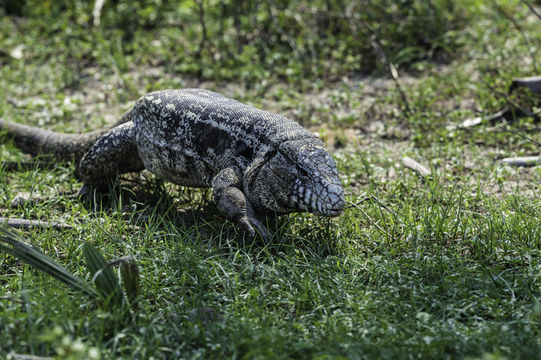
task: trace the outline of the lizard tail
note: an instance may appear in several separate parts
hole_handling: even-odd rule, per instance
[[[12,139],[15,146],[27,153],[34,155],[42,154],[47,155],[51,155],[56,159],[65,161],[72,160],[78,161],[103,132],[103,129],[83,134],[64,134],[25,125],[7,122],[0,120],[0,131],[5,132],[8,137]]]
[[[8,138],[12,139],[15,146],[32,155],[39,155],[37,154],[50,155],[57,160],[66,161],[75,160],[76,164],[97,140],[101,136],[112,128],[125,122],[129,121],[129,112],[128,110],[117,123],[91,132],[79,134],[70,134],[54,132],[36,127],[13,123],[4,121],[0,119],[0,132],[6,133]]]

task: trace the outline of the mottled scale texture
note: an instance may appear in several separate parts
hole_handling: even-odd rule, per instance
[[[199,89],[183,89],[153,92],[142,97],[135,105],[114,127],[80,135],[60,134],[15,124],[0,122],[0,129],[5,129],[14,139],[14,143],[30,153],[49,152],[60,158],[81,159],[78,167],[79,175],[86,186],[100,186],[114,179],[117,174],[145,169],[173,183],[194,187],[212,187],[219,211],[253,235],[257,232],[267,239],[270,235],[259,219],[262,215],[286,213],[296,211],[307,211],[326,216],[338,216],[344,207],[344,196],[335,163],[317,137],[297,123],[284,117],[254,108],[210,91]]]
[[[139,100],[135,106],[132,118],[136,128],[136,136],[140,154],[146,168],[168,180],[182,185],[206,187],[210,186],[213,177],[221,170],[227,167],[236,167],[244,170],[256,157],[261,156],[284,141],[294,139],[303,139],[307,142],[321,144],[318,138],[297,123],[284,117],[251,107],[213,92],[199,89],[188,89],[184,90],[169,90],[151,93]]]

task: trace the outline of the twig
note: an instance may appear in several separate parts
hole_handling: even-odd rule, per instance
[[[517,131],[512,130],[504,127],[505,124],[504,124],[497,126],[501,129],[507,132],[514,134],[518,136],[539,146],[541,146],[541,143],[532,138],[529,137]]]
[[[44,357],[32,355],[23,354],[11,353],[9,354],[10,358],[10,359],[17,360],[54,360],[53,358],[49,357]]]
[[[200,42],[198,52],[198,56],[200,55],[208,41],[208,36],[207,29],[205,21],[205,11],[204,7],[203,0],[196,0],[196,3],[198,7],[199,13],[199,19],[202,29],[202,38]]]
[[[424,166],[420,164],[420,163],[409,157],[404,157],[401,159],[404,166],[415,171],[419,175],[423,177],[429,176],[431,175],[431,171]]]
[[[48,222],[37,220],[30,220],[26,219],[12,218],[0,217],[0,223],[3,223],[12,228],[24,229],[39,228],[43,229],[48,228],[52,228],[56,230],[74,229],[74,227],[68,224],[60,222]]]
[[[515,18],[510,15],[499,5],[495,2],[494,3],[498,11],[502,14],[509,20],[522,36],[527,44],[528,44],[528,47],[532,47],[531,43],[529,39],[524,32],[522,28],[519,24],[515,19]],[[533,54],[531,58],[534,68],[537,73],[537,67],[536,58]]]
[[[353,203],[348,201],[348,205],[349,203],[350,207],[353,207],[362,212],[365,217],[377,228],[384,233],[391,239],[392,237],[389,232],[388,232],[384,229],[369,216],[358,204],[359,203]],[[369,197],[362,199],[361,202],[369,199]]]
[[[541,164],[541,156],[529,156],[525,157],[515,157],[505,158],[500,161],[501,164],[508,165],[523,167],[533,166]]]
[[[99,275],[100,275],[107,269],[113,266],[127,262],[134,261],[134,257],[132,255],[128,255],[114,260],[108,263],[102,268],[97,271],[94,275],[91,281],[93,283],[95,282]]]
[[[386,71],[394,81],[397,90],[405,107],[406,114],[411,114],[411,108],[409,104],[409,101],[398,79],[398,74],[396,68],[389,59],[384,51],[376,31],[368,24],[360,22],[360,29],[352,20],[353,9],[355,6],[355,2],[353,2],[348,6],[346,7],[344,15],[353,36],[356,37],[359,30],[366,34],[369,40],[371,45],[382,61]]]
[[[363,204],[361,203],[365,202],[369,200],[372,200],[372,196],[369,195],[361,199],[354,203],[350,201],[345,201],[350,205],[346,208],[350,208],[355,206],[358,205]]]
[[[345,209],[348,209],[352,207],[355,207],[366,201],[371,200],[375,202],[387,211],[396,218],[397,218],[397,216],[395,212],[382,202],[376,197],[372,195],[369,195],[354,203],[350,201],[345,201],[350,205]]]
[[[94,5],[92,13],[93,21],[93,25],[97,28],[100,24],[101,11],[105,2],[105,0],[96,0],[94,4]]]
[[[491,115],[484,117],[477,117],[472,119],[468,119],[459,124],[451,124],[446,127],[449,131],[460,129],[464,129],[479,125],[485,120],[493,124],[501,120],[511,122],[515,120],[516,118],[525,116],[534,118],[537,121],[539,121],[539,109],[530,110],[521,106],[516,102],[512,100],[509,96],[517,87],[525,87],[534,93],[541,95],[541,76],[534,76],[536,77],[517,78],[512,81],[507,94],[499,91],[489,84],[486,85],[496,94],[504,98],[511,105]],[[519,133],[507,129],[503,129],[520,136],[537,144],[541,145],[540,143]]]
[[[446,126],[447,131],[452,131],[462,129],[466,129],[482,124],[484,120],[489,122],[490,124],[494,124],[502,118],[505,122],[509,118],[511,121],[513,117],[513,113],[509,107],[506,108],[488,116],[480,116],[473,118],[466,119],[462,123],[458,124],[453,123]],[[523,111],[520,108],[519,111]]]
[[[521,2],[527,6],[533,14],[535,14],[541,21],[541,14],[538,13],[533,6],[526,1],[525,0],[521,0]]]

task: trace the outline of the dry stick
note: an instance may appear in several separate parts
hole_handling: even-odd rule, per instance
[[[111,267],[116,265],[135,260],[133,256],[131,255],[127,255],[120,258],[114,260],[108,263],[102,268],[97,271],[94,275],[91,281],[93,283],[95,282],[98,277],[99,276],[106,270]]]
[[[541,147],[541,143],[519,132],[506,128],[503,126],[507,124],[505,123],[498,126],[497,127],[502,129],[507,132],[517,135],[528,141],[532,142],[537,145]]]
[[[360,22],[361,27],[360,30],[352,20],[352,15],[355,2],[352,2],[345,10],[344,14],[353,36],[356,37],[359,30],[368,35],[370,43],[382,61],[387,72],[390,75],[394,82],[397,90],[405,107],[406,113],[411,115],[411,108],[407,97],[398,79],[398,74],[396,69],[384,51],[376,31],[367,24]]]
[[[20,354],[11,352],[10,354],[10,358],[16,360],[55,360],[51,357],[44,357],[26,354]]]
[[[350,201],[345,201],[350,205],[346,209],[357,206],[364,202],[368,200],[372,200],[379,204],[380,206],[386,210],[396,218],[398,217],[396,213],[382,202],[376,197],[372,195],[369,195],[360,200],[355,203],[353,203]]]
[[[40,229],[48,228],[52,228],[56,230],[74,229],[74,227],[68,224],[61,222],[48,222],[37,220],[30,220],[26,219],[12,218],[0,217],[0,223],[3,223],[10,227],[15,228],[21,229],[42,228]]]
[[[205,11],[204,7],[203,0],[196,0],[196,3],[198,7],[199,13],[199,19],[202,29],[202,38],[200,42],[198,52],[197,50],[198,56],[199,56],[203,50],[204,46],[207,44],[208,40],[208,35],[205,20]]]
[[[354,203],[350,201],[345,201],[350,205],[346,208],[349,208],[360,205],[362,203],[368,200],[371,200],[372,198],[372,196],[367,196],[363,198],[355,203]]]
[[[505,158],[500,161],[500,164],[505,165],[509,165],[521,167],[535,166],[541,164],[541,156],[527,156],[525,157],[515,157]]]
[[[374,201],[377,203],[388,212],[395,217],[396,220],[397,216],[397,215],[394,211],[384,204],[376,197],[372,195],[369,195],[354,203],[350,201],[346,201],[349,205],[346,209],[352,208],[353,207],[358,209],[362,211],[364,215],[366,215],[371,222],[381,230],[386,233],[390,236],[387,232],[377,225],[365,212],[360,209],[359,205],[364,202],[370,200]]]
[[[94,4],[93,11],[92,10],[93,24],[96,28],[97,27],[100,25],[100,19],[103,6],[105,2],[105,0],[96,0]]]
[[[371,218],[362,208],[355,203],[350,202],[348,201],[351,207],[354,207],[363,213],[364,216],[375,226],[381,231],[386,234],[391,240],[392,236]]]
[[[513,24],[513,26],[517,29],[524,39],[526,43],[530,47],[531,47],[531,43],[529,39],[525,34],[522,28],[514,18],[510,15],[499,5],[495,2],[494,3],[498,11]],[[537,73],[537,66],[535,56],[531,56],[532,62]]]
[[[535,14],[541,21],[541,14],[538,13],[533,6],[526,1],[525,0],[521,0],[521,2],[527,6],[533,14]]]
[[[242,32],[240,28],[241,24],[240,17],[241,5],[242,4],[234,2],[233,22],[233,26],[235,30],[237,41],[237,50],[239,54],[242,52],[244,41],[242,38]]]
[[[424,166],[420,164],[420,163],[409,157],[404,157],[401,159],[404,166],[414,171],[419,175],[423,177],[425,177],[431,175],[431,171]]]

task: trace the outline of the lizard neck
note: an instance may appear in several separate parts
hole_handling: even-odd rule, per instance
[[[271,150],[256,158],[247,168],[243,176],[243,192],[255,210],[260,213],[265,214],[282,214],[294,211],[288,196],[289,192],[286,186],[277,179],[276,174],[269,168],[268,164],[278,151],[276,148]]]

